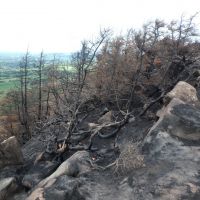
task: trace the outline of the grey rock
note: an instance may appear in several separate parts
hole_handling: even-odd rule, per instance
[[[23,157],[20,146],[15,136],[13,136],[3,141],[0,145],[0,168],[2,168],[6,166],[13,165],[18,165],[23,163]]]
[[[197,102],[198,102],[197,93],[195,88],[189,84],[183,81],[179,81],[181,82],[178,82],[176,86],[167,94],[166,93],[165,101],[170,102],[173,98],[177,98],[187,103],[193,103],[193,104]]]
[[[86,199],[87,196],[89,196],[89,192],[88,194],[86,190],[84,192],[80,189],[82,184],[84,184],[84,180],[70,177],[66,175],[65,175],[58,178],[53,186],[49,188],[45,188],[44,191],[44,198],[50,200],[58,199],[59,197],[59,200],[81,200]]]
[[[113,115],[112,111],[110,111],[106,113],[101,117],[99,118],[98,123],[101,124],[107,124],[112,122],[113,120],[112,119],[112,115]]]
[[[188,141],[196,141],[196,142],[200,140],[200,110],[197,108],[189,104],[186,104],[182,101],[176,98],[173,98],[171,102],[158,113],[159,119],[155,125],[151,128],[149,135],[153,136],[155,131],[156,134],[159,131],[165,131],[172,135],[179,137],[179,139],[182,139]]]
[[[70,177],[66,175],[64,175],[59,177],[51,184],[53,185],[46,187],[42,188],[38,188],[32,192],[30,196],[26,199],[29,200],[53,200],[57,199],[62,200],[83,200],[90,199],[91,195],[90,196],[91,190],[90,185],[87,185],[87,181],[86,182],[85,178],[78,178]],[[87,186],[85,187],[86,184]]]
[[[39,182],[54,172],[58,166],[58,163],[54,162],[46,161],[41,161],[32,166],[28,172],[27,172],[23,178],[22,183],[25,187],[30,189],[37,185]]]
[[[92,165],[91,167],[91,162],[89,153],[86,151],[79,151],[74,154],[68,159],[59,166],[56,171],[46,178],[41,181],[34,189],[33,191],[27,199],[28,200],[33,200],[38,198],[40,199],[44,198],[44,189],[45,191],[48,187],[49,188],[51,192],[53,187],[54,189],[54,185],[59,179],[59,178],[65,175],[67,175],[67,177],[75,177],[79,176],[84,173],[91,171]],[[55,194],[63,196],[64,195],[65,197],[65,193],[61,192],[60,193],[56,191]]]
[[[191,199],[198,199],[199,195],[200,187],[199,173],[200,155],[199,138],[200,140],[200,125],[199,121],[200,117],[200,110],[194,106],[183,101],[181,99],[173,98],[170,103],[159,112],[160,119],[153,126],[144,140],[142,149],[146,156],[146,167],[145,172],[140,176],[140,180],[146,180],[147,184],[143,182],[143,188],[140,192],[140,198],[138,190],[141,186],[137,176],[135,183],[135,188],[133,193],[136,195],[136,199],[150,199],[154,200],[159,199],[166,200]]]
[[[160,130],[155,132],[152,138],[152,130],[147,137],[143,147],[144,150],[148,159],[148,162],[153,164],[147,164],[147,168],[145,173],[139,178],[142,179],[147,178],[147,183],[150,185],[144,184],[145,192],[143,189],[143,197],[149,193],[153,194],[152,199],[176,200],[181,199],[192,199],[195,195],[199,195],[200,183],[199,177],[200,149],[198,146],[190,146],[184,145],[184,143],[178,140],[165,131]],[[139,185],[138,182],[136,188],[140,187],[140,183]]]
[[[46,148],[46,143],[41,140],[40,141],[40,137],[34,137],[32,138],[27,142],[26,143],[22,148],[22,150],[25,162],[27,162],[34,161],[36,157],[39,153],[44,152]]]
[[[0,200],[6,200],[16,192],[18,188],[18,185],[15,178],[14,177],[11,177],[7,178],[0,180]]]

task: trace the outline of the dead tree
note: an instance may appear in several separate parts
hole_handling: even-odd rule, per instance
[[[136,31],[132,31],[132,35],[133,39],[132,40],[135,45],[135,55],[136,59],[135,66],[137,70],[136,69],[136,73],[133,74],[130,84],[131,86],[130,91],[130,96],[128,101],[127,102],[127,109],[130,111],[131,102],[134,94],[135,89],[138,85],[140,81],[141,78],[145,76],[149,79],[150,78],[151,70],[150,68],[154,65],[155,58],[157,54],[156,46],[159,40],[163,35],[162,28],[166,27],[165,26],[165,23],[161,20],[156,19],[154,22],[150,22],[144,25],[142,29],[143,30]]]
[[[25,55],[22,59],[20,63],[20,84],[21,102],[21,115],[22,115],[20,119],[21,119],[21,123],[25,128],[26,133],[29,138],[31,137],[31,134],[29,121],[28,104],[28,79],[29,73],[28,73],[30,61],[30,56],[28,50]]]
[[[171,21],[171,22],[167,27],[169,32],[169,36],[168,37],[170,38],[173,50],[172,52],[174,57],[175,56],[180,55],[180,54],[184,47],[188,42],[191,42],[192,37],[197,36],[197,31],[195,27],[194,20],[198,14],[199,13],[196,13],[187,19],[182,15],[179,21]],[[186,51],[185,53],[187,53]]]
[[[44,59],[44,55],[43,50],[40,54],[40,55],[37,68],[38,68],[38,120],[41,120],[42,114],[42,88],[43,72],[45,62]]]

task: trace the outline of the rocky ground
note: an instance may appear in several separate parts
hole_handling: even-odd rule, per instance
[[[20,147],[15,137],[11,137],[0,144],[0,200],[10,199],[17,200],[52,200],[56,199],[83,200],[148,200],[196,200],[200,199],[200,107],[195,88],[185,82],[179,82],[172,91],[165,95],[163,107],[157,113],[157,119],[148,117],[137,117],[131,116],[129,119],[113,137],[107,138],[101,138],[97,135],[95,135],[90,151],[81,149],[79,150],[69,150],[53,155],[46,150],[45,135],[39,135],[35,136],[23,146]],[[110,110],[104,112],[106,108],[100,107],[95,109],[88,115],[86,120],[81,124],[82,128],[90,126],[96,126],[99,124],[112,123],[114,114],[114,111]],[[74,140],[77,141],[78,133]],[[87,142],[83,140],[82,143]]]

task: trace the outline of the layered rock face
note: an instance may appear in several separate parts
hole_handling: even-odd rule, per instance
[[[159,120],[154,125],[149,132],[143,143],[143,150],[147,157],[148,161],[153,167],[155,164],[155,171],[149,168],[146,175],[147,176],[151,175],[154,181],[150,188],[154,191],[148,198],[151,199],[168,199],[172,200],[179,199],[199,199],[200,195],[199,191],[200,187],[199,171],[200,157],[200,112],[199,108],[194,106],[197,102],[196,92],[193,87],[183,82],[179,82],[173,90],[166,95],[166,98],[170,99],[169,103],[160,111],[158,112]]]

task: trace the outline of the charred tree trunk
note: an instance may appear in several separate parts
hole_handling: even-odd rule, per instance
[[[41,120],[42,112],[42,72],[44,65],[44,59],[43,52],[41,52],[39,61],[38,72],[39,79],[38,92],[38,120]]]

